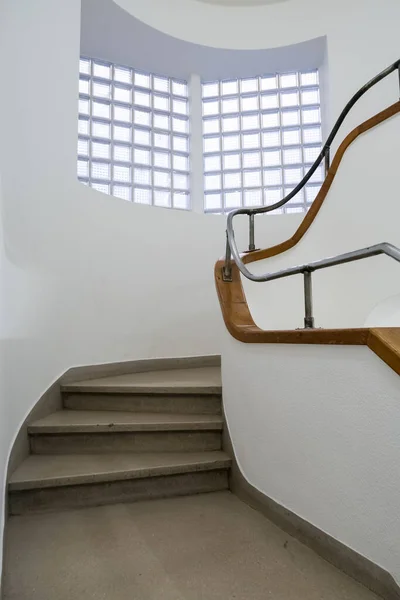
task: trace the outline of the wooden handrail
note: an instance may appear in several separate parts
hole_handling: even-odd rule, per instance
[[[225,282],[222,276],[223,258],[215,264],[215,281],[220,304],[225,324],[228,330],[235,339],[245,343],[323,344],[366,345],[394,370],[400,375],[400,328],[321,329],[285,330],[266,331],[258,327],[252,318],[244,292],[239,269],[236,264],[232,264],[232,282]],[[313,222],[327,196],[345,153],[351,144],[362,134],[392,117],[400,112],[400,101],[396,103],[366,121],[351,131],[340,145],[321,189],[299,227],[291,238],[272,247],[242,255],[243,263],[249,263],[275,256],[292,248],[301,240]]]

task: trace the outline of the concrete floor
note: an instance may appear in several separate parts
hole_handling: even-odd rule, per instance
[[[203,495],[38,515],[11,518],[7,530],[7,548],[5,565],[4,600],[267,600],[376,600],[376,596],[320,558],[310,550],[283,532],[228,492]]]

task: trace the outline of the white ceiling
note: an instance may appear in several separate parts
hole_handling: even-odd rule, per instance
[[[275,3],[287,1],[288,0],[197,0],[203,2],[210,4],[222,5],[227,6],[254,6],[271,4],[275,4]]]

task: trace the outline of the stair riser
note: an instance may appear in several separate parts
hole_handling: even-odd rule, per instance
[[[220,450],[222,443],[221,431],[205,431],[183,432],[176,431],[138,432],[110,432],[103,433],[79,433],[57,434],[42,434],[30,435],[31,453],[48,455],[61,454],[92,454],[132,452],[136,453],[159,452],[191,452]]]
[[[104,410],[159,413],[204,414],[221,414],[221,395],[165,395],[161,394],[153,395],[115,394],[83,393],[73,393],[63,392],[63,402],[65,408],[75,410]]]
[[[14,491],[9,494],[9,509],[11,515],[18,515],[63,510],[83,507],[132,502],[145,500],[203,493],[228,489],[228,470],[222,469],[156,477],[99,483],[20,491]]]

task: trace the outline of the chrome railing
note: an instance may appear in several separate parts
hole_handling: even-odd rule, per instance
[[[287,269],[275,273],[258,276],[252,274],[245,266],[241,258],[236,244],[233,226],[233,219],[238,215],[249,215],[249,252],[255,251],[255,232],[254,225],[255,215],[269,212],[281,207],[291,200],[298,192],[302,190],[322,162],[325,161],[325,176],[327,175],[330,165],[330,147],[346,117],[352,108],[366,92],[393,72],[397,71],[400,79],[400,59],[399,59],[364,85],[351,99],[344,108],[331,131],[316,160],[302,180],[291,192],[278,202],[272,205],[258,208],[242,208],[230,212],[227,218],[226,243],[226,250],[225,263],[223,269],[223,280],[227,282],[232,281],[232,258],[243,275],[250,280],[259,282],[272,280],[300,273],[304,273],[305,300],[306,310],[305,327],[313,327],[311,288],[311,273],[316,270],[381,254],[386,254],[396,260],[400,261],[400,250],[389,244],[385,243],[312,263]]]

